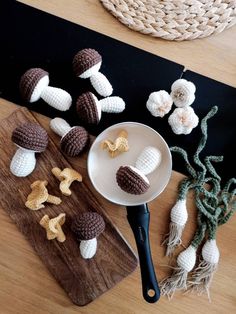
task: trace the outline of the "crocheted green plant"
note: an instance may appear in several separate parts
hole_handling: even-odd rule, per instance
[[[236,203],[235,199],[236,189],[231,187],[236,184],[236,179],[232,178],[226,183],[224,187],[221,186],[221,179],[214,168],[213,163],[223,161],[223,156],[207,156],[202,162],[199,156],[206,144],[207,138],[207,121],[217,113],[218,107],[214,106],[206,116],[202,119],[201,124],[202,138],[201,138],[197,149],[193,157],[195,168],[190,164],[187,152],[179,147],[172,147],[171,151],[179,154],[183,157],[189,176],[180,182],[177,202],[171,210],[171,219],[169,232],[164,242],[167,246],[166,255],[169,256],[173,253],[174,249],[182,243],[181,238],[188,216],[186,204],[187,195],[189,190],[194,190],[195,203],[198,211],[197,222],[197,229],[193,239],[188,247],[177,256],[177,266],[170,277],[164,278],[160,284],[162,295],[167,295],[170,299],[176,290],[187,290],[188,288],[195,290],[199,293],[206,291],[209,298],[209,287],[214,273],[217,267],[219,260],[219,250],[216,243],[216,236],[217,228],[228,221],[236,209]],[[194,269],[196,263],[197,253],[197,249],[204,239],[206,241],[202,248],[201,254],[202,258],[198,266]],[[210,189],[206,187],[206,183],[210,185]],[[189,272],[192,272],[190,279]]]

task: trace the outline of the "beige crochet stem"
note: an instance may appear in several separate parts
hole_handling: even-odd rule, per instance
[[[136,31],[156,37],[160,37],[167,40],[177,40],[175,41],[190,40],[206,37],[213,34],[217,34],[230,27],[236,23],[236,0],[178,0],[180,1],[172,0],[100,0],[104,7],[118,19],[123,24]]]

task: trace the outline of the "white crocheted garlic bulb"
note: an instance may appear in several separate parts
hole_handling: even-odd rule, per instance
[[[169,115],[168,121],[174,133],[178,135],[183,134],[185,135],[190,134],[193,129],[194,128],[198,125],[199,121],[199,119],[192,108],[191,107],[187,107],[185,108],[176,108],[170,116]]]
[[[41,98],[48,104],[56,109],[61,111],[65,111],[69,109],[72,103],[72,99],[69,93],[62,89],[54,87],[49,86],[49,77],[48,73],[42,69],[38,68],[32,68],[25,73],[21,78],[20,83],[20,91],[23,98],[27,101],[31,103],[38,101]]]
[[[219,250],[216,244],[216,240],[214,239],[210,240],[207,240],[202,249],[202,254],[203,260],[207,262],[207,263],[214,264],[218,264],[220,255]]]
[[[211,239],[206,241],[202,249],[202,259],[196,269],[194,270],[192,274],[191,279],[188,284],[190,288],[197,291],[200,294],[204,292],[207,292],[207,294],[210,301],[210,295],[209,288],[214,274],[217,269],[220,256],[219,250],[216,244],[216,240],[215,239]]]
[[[176,247],[180,245],[181,245],[182,241],[181,239],[182,233],[188,218],[188,214],[186,204],[186,199],[179,199],[172,208],[170,216],[171,220],[169,228],[169,232],[166,238],[162,243],[167,245],[166,254],[166,256],[170,256],[173,252]]]
[[[190,246],[178,255],[177,262],[178,266],[186,272],[190,272],[194,267],[196,262],[196,250],[191,244]]]
[[[173,102],[172,98],[171,97],[166,91],[162,90],[159,90],[161,91],[151,93],[147,102],[146,105],[147,108],[154,117],[162,117],[168,113],[171,109]]]
[[[170,298],[172,297],[176,290],[186,290],[187,288],[187,283],[188,273],[193,270],[194,267],[196,262],[196,249],[191,244],[190,246],[179,254],[177,258],[177,267],[174,268],[172,275],[168,277],[163,279],[160,283],[160,287],[161,293],[162,295],[166,295]]]
[[[90,48],[86,49],[84,49],[78,52],[75,56],[73,60],[73,67],[75,74],[79,77],[83,79],[85,79],[89,78],[92,85],[97,92],[99,94],[104,97],[110,96],[112,94],[113,90],[112,86],[108,80],[103,74],[99,72],[102,62],[102,58],[100,54],[95,50]]]
[[[172,97],[174,104],[178,107],[185,107],[189,106],[194,102],[195,98],[195,93],[196,89],[195,85],[191,82],[184,79],[178,79],[172,84],[171,88],[171,92],[170,96]]]
[[[147,175],[154,171],[160,164],[161,162],[161,154],[160,150],[155,147],[148,146],[143,150],[139,156],[136,161],[135,166],[142,174]]]
[[[179,226],[184,227],[184,226],[186,223],[188,218],[188,214],[186,206],[186,199],[181,199],[177,201],[171,210],[171,222],[172,222]]]

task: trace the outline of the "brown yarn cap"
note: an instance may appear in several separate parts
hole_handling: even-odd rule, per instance
[[[31,68],[23,74],[20,80],[19,87],[22,98],[27,101],[30,101],[31,96],[36,86],[40,79],[47,75],[49,75],[48,72],[47,72],[40,68]]]
[[[90,48],[86,48],[78,52],[73,59],[73,69],[76,75],[79,76],[87,70],[91,68],[93,66],[102,61],[102,58],[100,54],[95,50]]]
[[[75,233],[78,240],[89,240],[94,238],[104,231],[105,227],[105,223],[103,218],[102,217],[102,216],[95,212],[88,212],[77,215],[72,223],[71,228],[74,233]]]
[[[21,125],[14,130],[12,134],[12,141],[19,146],[23,148],[38,152],[41,152],[45,150],[48,144],[48,136],[46,130],[44,129],[39,125],[36,123],[28,122]]]
[[[77,112],[79,116],[80,119],[85,122],[91,124],[98,124],[100,120],[99,119],[98,113],[97,106],[92,93],[91,92],[87,92],[78,97],[76,104]]]
[[[118,170],[116,174],[116,180],[121,189],[128,193],[138,195],[142,194],[146,192],[150,186],[138,173],[133,170],[128,166],[121,166]]]
[[[78,126],[80,127],[73,127],[61,140],[60,147],[61,145],[61,150],[69,156],[72,157],[78,156],[84,149],[88,143],[89,141],[89,135],[87,131],[82,127]]]

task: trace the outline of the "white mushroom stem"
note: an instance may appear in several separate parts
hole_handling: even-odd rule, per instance
[[[88,259],[92,258],[96,253],[97,247],[97,239],[95,238],[88,240],[82,240],[80,244],[80,252],[83,258]]]
[[[122,112],[125,108],[125,103],[123,99],[117,96],[111,96],[113,97],[108,97],[104,99],[100,100],[99,101],[100,107],[101,105],[101,109],[103,112],[112,113],[118,113]]]
[[[15,154],[12,159],[10,166],[10,170],[12,174],[18,177],[25,177],[29,175],[35,168],[36,164],[35,152],[33,151],[22,148],[18,148]]]
[[[106,77],[102,73],[98,72],[96,73],[90,77],[90,81],[95,90],[96,90],[101,96],[106,97],[111,95],[113,91],[113,87],[112,86]]]
[[[98,93],[99,94],[104,97],[110,96],[112,94],[113,90],[112,86],[108,80],[103,74],[99,72],[101,66],[101,62],[98,63],[87,70],[80,75],[80,78],[85,78],[83,79],[90,78],[91,83],[94,88]]]
[[[71,129],[71,127],[64,119],[57,117],[50,121],[50,127],[54,133],[55,133],[61,137],[65,136]]]
[[[41,98],[52,107],[58,110],[63,111],[67,111],[70,107],[72,103],[72,99],[69,93],[62,89],[54,87],[48,86],[46,87],[45,87],[41,94]]]
[[[161,153],[158,149],[154,147],[148,146],[143,150],[137,159],[136,164],[135,162],[135,167],[141,171],[144,175],[147,175],[154,171],[160,164],[161,162]]]
[[[51,106],[61,111],[65,111],[69,109],[72,103],[72,99],[69,93],[62,89],[54,87],[48,86],[49,84],[49,78],[47,75],[42,78],[39,81],[35,87],[30,99],[31,103],[36,101],[40,98],[41,98],[47,103]]]

